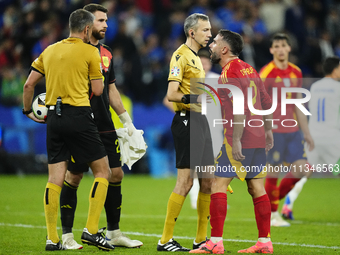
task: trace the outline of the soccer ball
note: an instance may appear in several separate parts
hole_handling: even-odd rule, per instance
[[[45,105],[45,99],[46,93],[42,93],[38,95],[34,98],[32,105],[32,109],[35,116],[37,118],[40,120],[44,120],[47,116],[48,109]]]

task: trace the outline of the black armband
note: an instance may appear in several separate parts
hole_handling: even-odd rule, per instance
[[[29,113],[33,112],[32,108],[29,110],[25,111],[23,107],[22,112],[25,116],[26,115],[31,114]]]
[[[198,103],[197,98],[198,100],[199,95],[185,94],[184,96],[183,94],[182,100],[181,98],[182,103],[186,104],[193,103]]]
[[[44,76],[46,75],[44,74],[32,66],[31,66],[29,70],[28,76],[32,71],[35,71],[39,73]]]

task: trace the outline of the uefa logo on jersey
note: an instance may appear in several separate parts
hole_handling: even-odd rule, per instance
[[[174,76],[178,76],[180,72],[180,69],[176,66],[174,66],[171,70],[171,75]]]

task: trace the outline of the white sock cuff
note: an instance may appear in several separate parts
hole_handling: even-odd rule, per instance
[[[222,237],[211,237],[210,239],[213,243],[217,243],[222,240],[223,240]]]
[[[258,238],[258,241],[262,243],[266,243],[272,240],[270,239],[272,238]]]

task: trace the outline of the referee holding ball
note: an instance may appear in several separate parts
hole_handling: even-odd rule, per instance
[[[68,38],[51,45],[32,63],[31,71],[24,85],[23,98],[23,113],[33,120],[39,122],[34,116],[31,109],[31,104],[36,84],[45,76],[46,80],[46,105],[49,109],[47,117],[47,146],[49,175],[44,196],[44,207],[47,229],[46,250],[60,250],[64,249],[58,236],[57,229],[59,198],[65,176],[68,161],[71,155],[78,162],[88,163],[92,170],[95,178],[90,194],[88,219],[82,235],[82,240],[103,250],[110,250],[114,249],[98,231],[98,226],[100,214],[103,208],[106,197],[110,172],[105,149],[100,139],[91,108],[88,95],[90,79],[91,90],[97,97],[103,93],[103,84],[101,68],[101,60],[98,49],[88,44],[95,16],[86,10],[79,9],[71,13],[69,20],[70,34]]]

